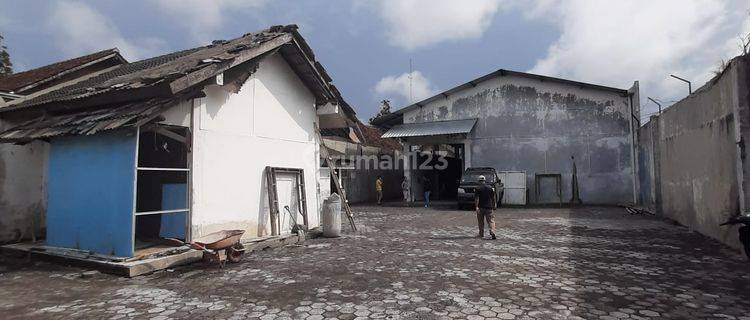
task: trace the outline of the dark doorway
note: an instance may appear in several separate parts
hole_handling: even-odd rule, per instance
[[[456,200],[457,190],[464,166],[464,148],[463,144],[440,144],[431,146],[425,147],[418,154],[419,178],[428,177],[431,183],[431,200]]]

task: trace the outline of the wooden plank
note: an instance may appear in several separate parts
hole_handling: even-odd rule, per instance
[[[266,174],[267,186],[267,190],[269,201],[269,217],[271,224],[271,235],[277,235],[276,230],[277,225],[276,218],[278,209],[278,205],[276,200],[274,197],[276,189],[275,179],[275,175],[273,172],[273,168],[268,165],[265,169]]]

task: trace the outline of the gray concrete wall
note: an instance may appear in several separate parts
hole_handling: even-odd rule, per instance
[[[576,160],[581,198],[585,204],[614,204],[634,201],[633,137],[631,133],[631,111],[638,118],[638,105],[631,106],[630,97],[617,92],[582,87],[569,84],[508,75],[494,78],[404,114],[404,123],[479,118],[477,124],[469,137],[471,166],[490,166],[502,171],[526,171],[530,198],[530,203],[539,203],[534,194],[534,174],[539,173],[561,173],[563,201],[567,202],[571,199],[572,155]],[[550,195],[541,195],[542,201]]]
[[[0,144],[0,243],[17,241],[22,235],[25,240],[31,238],[32,224],[37,235],[42,235],[42,230],[44,226],[44,215],[46,204],[46,193],[45,189],[46,177],[46,165],[48,149],[48,143],[39,141],[24,145]],[[7,127],[8,123],[0,121],[0,130]]]
[[[658,127],[655,125],[656,121],[650,121],[638,129],[638,138],[636,158],[637,158],[638,198],[638,204],[646,207],[653,211],[656,211],[655,194],[654,141],[653,136]],[[656,120],[656,117],[651,118]]]
[[[639,147],[639,158],[653,156],[654,174],[649,178],[644,169],[638,175],[649,181],[641,187],[652,186],[650,190],[657,208],[663,215],[697,231],[735,247],[739,247],[736,229],[718,226],[730,216],[741,212],[740,183],[744,179],[737,173],[743,169],[740,158],[747,158],[739,155],[740,136],[748,130],[738,127],[738,115],[747,111],[747,105],[739,106],[740,97],[747,97],[750,90],[746,83],[740,84],[740,74],[748,70],[747,59],[735,60],[725,72],[689,96],[670,107],[639,130],[642,144],[652,143],[652,148],[647,145]],[[646,141],[645,135],[651,135],[651,141]],[[650,199],[642,198],[645,203]]]
[[[350,204],[370,202],[376,202],[375,182],[379,174],[383,177],[384,185],[383,184],[384,201],[397,201],[402,199],[401,186],[401,178],[404,174],[403,169],[395,170],[351,169],[353,170],[342,170],[342,184],[347,194],[347,199]]]

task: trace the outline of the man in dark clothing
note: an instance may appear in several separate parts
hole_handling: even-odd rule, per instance
[[[425,208],[429,207],[430,203],[430,200],[429,200],[431,192],[431,183],[430,179],[426,176],[424,176],[422,182],[423,191],[424,195],[424,206]]]
[[[495,230],[494,210],[497,204],[495,193],[491,186],[486,183],[486,178],[483,176],[479,176],[479,183],[480,183],[475,192],[475,205],[477,216],[479,231],[479,238],[484,238],[484,222],[486,221],[490,230],[491,239],[496,239]]]

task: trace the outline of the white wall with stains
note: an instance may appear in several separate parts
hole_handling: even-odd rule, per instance
[[[46,182],[46,165],[48,149],[48,143],[36,141],[25,145],[0,144],[0,242],[9,242],[19,240],[19,238],[30,239],[33,224],[37,236],[41,236],[41,231],[44,226],[44,215],[46,204],[45,186]]]
[[[194,100],[194,135],[192,185],[192,236],[196,237],[224,229],[246,229],[245,238],[250,238],[270,235],[269,211],[266,179],[264,170],[266,166],[304,169],[307,209],[311,227],[318,226],[320,205],[318,197],[319,145],[314,129],[317,119],[314,96],[279,55],[273,55],[261,61],[257,71],[247,80],[236,94],[224,86],[213,85],[205,88],[206,97]],[[286,176],[279,176],[279,200],[292,203],[292,210],[296,209],[292,188]],[[281,203],[280,210],[284,211]]]

